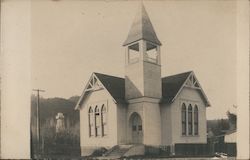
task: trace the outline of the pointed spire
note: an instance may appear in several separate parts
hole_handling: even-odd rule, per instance
[[[161,45],[161,42],[159,41],[155,32],[152,24],[150,20],[143,4],[142,2],[141,4],[135,18],[133,23],[131,27],[127,38],[123,44],[123,46],[127,45],[134,42],[142,39]]]

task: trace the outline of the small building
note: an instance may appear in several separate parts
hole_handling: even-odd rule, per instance
[[[187,72],[165,77],[161,77],[161,54],[160,50],[161,44],[154,30],[153,26],[143,5],[142,5],[137,14],[130,30],[128,36],[123,45],[125,49],[125,75],[123,78],[94,72],[91,76],[75,108],[80,110],[80,134],[81,154],[84,156],[88,155],[98,148],[103,147],[108,149],[118,145],[141,145],[157,147],[169,146],[173,155],[177,144],[207,144],[206,125],[206,107],[210,106],[209,102],[198,80],[193,71]]]

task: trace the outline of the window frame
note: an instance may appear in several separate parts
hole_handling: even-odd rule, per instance
[[[99,138],[108,136],[109,129],[108,128],[108,100],[104,101],[102,101],[95,103],[88,104],[87,117],[88,126],[89,138],[95,138],[99,137]]]
[[[190,103],[188,106],[188,116],[187,114],[188,118],[188,133],[189,137],[191,135],[193,135],[193,107]]]
[[[199,135],[199,110],[197,105],[195,103],[194,110],[194,135]]]
[[[93,113],[94,115],[93,111],[92,106],[90,106],[88,112],[88,122],[89,126],[88,124],[89,128],[89,137],[93,137],[94,136],[93,129],[95,127],[93,123]]]
[[[187,108],[185,103],[182,103],[181,112],[181,124],[182,130],[181,128],[182,132],[182,135],[187,135]]]
[[[101,136],[101,132],[100,119],[100,110],[98,106],[99,105],[96,105],[95,110],[94,114],[95,112],[95,135],[96,137]]]
[[[199,101],[194,101],[186,99],[181,99],[180,104],[179,102],[180,110],[180,119],[181,123],[180,130],[180,135],[183,136],[188,137],[192,137],[199,136],[199,128],[200,118],[199,105],[200,105]],[[183,105],[187,106],[186,107],[186,126],[186,134],[183,133]]]
[[[101,112],[101,128],[102,136],[107,136],[107,107],[103,104],[102,103]]]

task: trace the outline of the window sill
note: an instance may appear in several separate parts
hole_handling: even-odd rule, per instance
[[[106,135],[102,136],[89,136],[89,138],[107,138],[108,136],[109,135]]]
[[[200,135],[181,135],[181,137],[200,137]]]

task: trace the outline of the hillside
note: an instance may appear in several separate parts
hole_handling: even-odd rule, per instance
[[[70,149],[79,147],[79,140],[80,136],[79,129],[79,111],[74,109],[75,106],[80,96],[74,96],[67,99],[61,98],[55,97],[57,98],[50,98],[46,99],[41,97],[40,100],[40,138],[43,144],[43,149],[48,155],[57,153],[61,152],[65,149],[73,153],[75,151],[70,151]],[[31,125],[32,145],[34,153],[36,153],[37,143],[37,127],[36,123],[37,117],[37,97],[33,95],[31,97]],[[65,128],[65,132],[61,135],[56,134],[56,117],[57,113],[63,113],[64,117]],[[68,144],[65,146],[63,146],[63,150],[58,150],[59,146],[64,144]],[[60,141],[58,141],[58,136],[61,136]],[[54,146],[57,145],[57,147]]]

